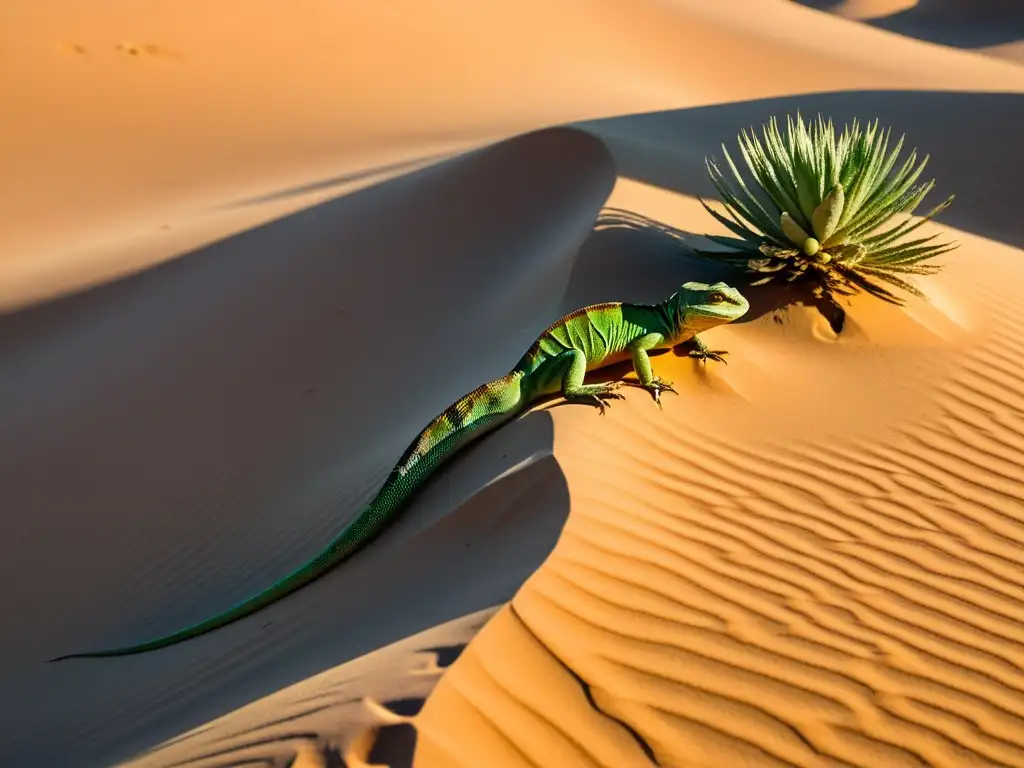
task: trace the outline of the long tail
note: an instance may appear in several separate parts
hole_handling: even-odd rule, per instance
[[[523,411],[527,404],[520,387],[521,374],[514,372],[502,378],[479,387],[456,402],[424,428],[403,455],[376,496],[340,534],[318,555],[268,588],[217,615],[162,637],[138,644],[113,649],[64,655],[50,660],[123,656],[159,649],[199,636],[254,613],[319,578],[377,537],[400,512],[433,472],[466,445],[502,425]]]

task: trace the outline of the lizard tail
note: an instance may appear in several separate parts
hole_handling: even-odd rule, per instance
[[[525,410],[527,403],[520,386],[522,374],[515,371],[498,380],[485,384],[458,400],[424,428],[402,456],[373,500],[359,512],[356,518],[316,556],[266,589],[244,600],[226,611],[162,637],[138,644],[112,649],[63,655],[49,661],[58,661],[73,658],[92,658],[125,656],[163,648],[207,633],[256,612],[319,578],[377,537],[402,510],[432,473],[465,446],[512,419]]]

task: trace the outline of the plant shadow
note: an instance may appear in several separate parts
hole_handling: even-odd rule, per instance
[[[894,137],[906,133],[906,153],[913,147],[930,156],[925,178],[936,178],[936,190],[923,202],[924,207],[954,192],[957,200],[936,221],[1017,247],[1024,247],[1024,237],[1016,196],[1010,194],[1014,180],[1024,175],[1024,153],[1017,151],[1024,122],[1024,94],[935,91],[875,91],[861,90],[776,97],[702,107],[627,115],[573,124],[600,137],[612,153],[620,176],[686,195],[718,199],[705,167],[705,157],[722,158],[722,140],[734,154],[737,133],[751,126],[761,126],[771,115],[782,116],[800,111],[806,118],[821,114],[832,118],[838,128],[858,117],[862,121],[878,118],[883,126],[892,126]],[[955,114],[955,128],[949,121]]]
[[[723,281],[739,290],[748,300],[751,309],[733,324],[749,323],[768,315],[779,323],[788,307],[799,305],[811,307],[818,311],[836,334],[842,333],[846,312],[831,296],[816,297],[807,283],[770,283],[766,285],[751,285],[761,276],[700,256],[695,249],[715,249],[714,245],[702,236],[676,228],[641,214],[623,209],[609,207],[600,211],[594,231],[582,247],[570,287],[573,291],[572,301],[594,298],[583,303],[610,300],[596,289],[625,283],[631,285],[639,296],[630,300],[651,302],[663,300],[666,285],[679,285],[690,280],[708,283]],[[673,351],[680,356],[688,355],[689,350],[683,345]]]

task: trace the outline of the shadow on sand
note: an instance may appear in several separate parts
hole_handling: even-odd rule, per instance
[[[1016,42],[1024,38],[1024,5],[1018,0],[918,0],[916,6],[887,15],[860,21],[870,26],[925,41],[965,49],[974,49]],[[843,0],[794,0],[800,4],[816,10],[828,12],[836,10],[843,5]]]
[[[678,229],[640,214],[617,208],[606,208],[599,214],[594,232],[582,248],[570,288],[585,288],[592,273],[595,284],[599,275],[605,286],[628,280],[635,285],[638,271],[645,275],[643,282],[658,285],[658,292],[638,300],[657,301],[664,299],[665,285],[678,285],[691,280],[709,283],[723,281],[738,289],[750,301],[750,311],[733,324],[745,324],[770,314],[776,322],[781,322],[784,311],[795,304],[813,307],[827,320],[834,333],[841,333],[845,320],[845,310],[829,297],[815,297],[808,283],[774,283],[758,286],[750,284],[761,275],[751,274],[700,256],[693,249],[717,247],[698,235]],[[688,348],[676,348],[675,354],[688,355]]]
[[[904,156],[916,146],[920,157],[931,155],[923,179],[936,178],[936,186],[921,207],[955,193],[956,202],[935,221],[1018,247],[1024,247],[1024,229],[1020,225],[1019,202],[1002,194],[1011,180],[1024,176],[1024,153],[1019,151],[1020,136],[1024,134],[1024,94],[911,91],[850,91],[772,98],[695,108],[630,115],[575,124],[602,138],[614,156],[619,175],[690,196],[718,197],[705,168],[705,157],[722,157],[722,142],[734,152],[737,133],[751,126],[759,126],[772,116],[800,113],[809,118],[819,113],[832,118],[839,126],[857,117],[862,121],[878,118],[883,126],[892,126],[894,137],[906,133]]]
[[[385,456],[396,457],[424,422],[456,397],[508,369],[557,307],[574,258],[614,183],[614,166],[601,141],[581,130],[558,128],[531,132],[324,202],[214,242],[142,273],[0,317],[0,506],[17,525],[16,535],[0,537],[0,577],[17,586],[18,627],[0,638],[0,697],[20,703],[0,716],[0,764],[82,766],[115,763],[298,681],[451,619],[507,600],[551,551],[568,511],[568,489],[551,455],[554,427],[546,414],[532,414],[460,456],[375,543],[329,574],[262,613],[187,643],[130,658],[44,663],[59,653],[128,643],[204,618],[271,583],[317,551],[356,512]]]

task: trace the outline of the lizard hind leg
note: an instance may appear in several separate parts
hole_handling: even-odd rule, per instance
[[[555,360],[563,367],[561,392],[566,402],[587,404],[597,408],[602,416],[608,406],[606,400],[621,399],[625,396],[615,391],[621,386],[621,382],[610,382],[588,385],[583,383],[586,372],[587,358],[581,350],[566,350]]]

